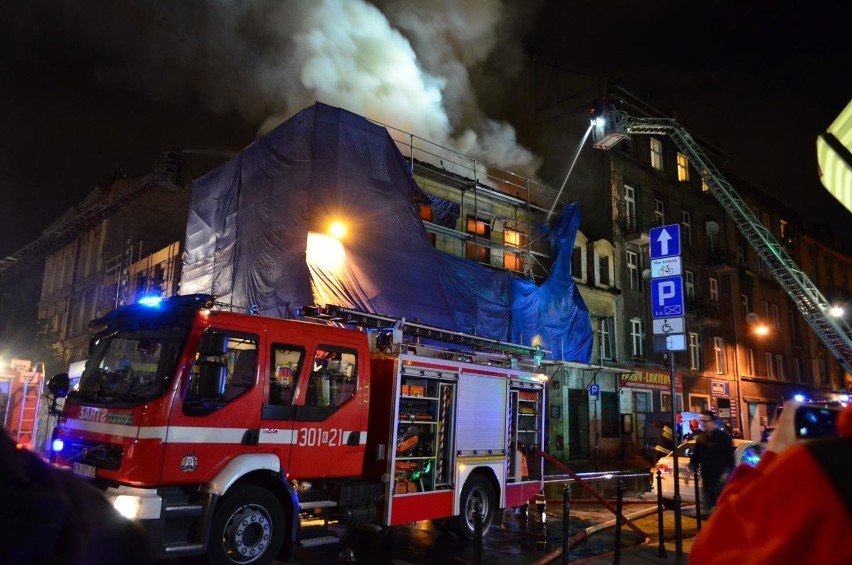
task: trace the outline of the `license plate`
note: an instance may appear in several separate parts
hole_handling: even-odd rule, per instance
[[[78,475],[89,478],[95,478],[96,474],[96,467],[94,466],[77,462],[73,462],[73,472]]]

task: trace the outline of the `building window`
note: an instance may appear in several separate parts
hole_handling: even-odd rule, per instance
[[[690,394],[689,397],[690,411],[695,412],[701,412],[709,409],[710,405],[710,400],[709,396],[705,395],[696,395]]]
[[[601,436],[605,438],[619,438],[619,415],[618,396],[617,392],[601,391]]]
[[[749,306],[749,298],[747,294],[741,294],[741,305],[743,316],[747,316],[748,315],[750,311]]]
[[[762,278],[766,278],[767,272],[766,265],[763,259],[762,258],[758,258],[758,275]]]
[[[818,355],[818,365],[819,377],[820,383],[825,384],[829,383],[828,376],[826,356],[821,351]]]
[[[594,249],[595,285],[603,287],[611,287],[614,283],[614,274],[613,255],[614,249],[610,243],[604,240],[600,240],[594,244]]]
[[[526,236],[519,231],[508,228],[504,230],[504,245],[511,247],[520,248],[526,246]]]
[[[755,361],[754,350],[750,348],[746,348],[746,374],[750,376],[755,376]]]
[[[747,257],[745,245],[741,243],[737,243],[737,254],[738,264],[741,266],[747,266]]]
[[[779,219],[779,223],[780,235],[782,241],[788,240],[789,236],[790,236],[789,231],[789,226],[788,222],[783,219]]]
[[[688,244],[686,245],[691,245],[692,241],[691,234],[691,216],[689,212],[684,210],[682,213],[682,222],[681,222],[683,233],[683,240]]]
[[[585,257],[586,253],[585,248],[579,246],[575,246],[572,255],[572,274],[574,278],[578,279],[582,282],[586,281],[585,272]]]
[[[523,263],[520,254],[516,253],[508,252],[504,252],[504,268],[508,270],[519,272],[523,272]]]
[[[801,382],[802,378],[801,369],[801,363],[799,357],[793,357],[793,377],[797,382]]]
[[[683,154],[679,152],[677,154],[677,175],[679,181],[688,181],[689,179],[688,158]]]
[[[784,360],[782,354],[775,354],[775,365],[776,371],[778,378],[782,379],[786,378],[786,375],[784,367]]]
[[[627,264],[629,279],[629,289],[636,291],[641,291],[641,280],[639,272],[638,255],[637,253],[631,251],[627,251]]]
[[[636,204],[635,189],[628,185],[624,185],[625,211],[628,228],[631,229],[635,228],[636,216]]]
[[[490,239],[491,235],[491,226],[485,221],[477,219],[472,216],[468,216],[466,224],[466,232],[474,235],[478,238],[486,239]],[[490,263],[490,248],[486,246],[473,243],[466,243],[466,258],[475,260],[484,263]]]
[[[610,256],[598,256],[598,284],[602,286],[610,286],[611,283],[610,278]]]
[[[716,368],[716,372],[719,374],[727,374],[726,364],[725,343],[723,337],[714,337],[713,340]]]
[[[662,411],[667,412],[671,412],[672,408],[671,401],[671,393],[661,393],[661,407]],[[677,404],[676,411],[683,411],[683,398],[682,394],[677,394],[676,398],[677,400]]]
[[[631,332],[632,356],[641,358],[644,357],[644,336],[642,319],[637,318],[631,318]]]
[[[702,178],[701,183],[702,192],[709,192],[710,188],[708,183],[707,182],[706,178]]]
[[[710,277],[708,283],[709,281],[709,297],[712,302],[718,303],[719,299],[719,292],[718,279],[714,277]]]
[[[655,198],[654,203],[654,210],[655,226],[661,226],[665,225],[665,210],[664,201]]]
[[[685,297],[688,300],[695,300],[695,273],[689,270],[685,270],[684,273]]]
[[[690,363],[690,369],[695,370],[700,370],[701,360],[701,346],[698,333],[694,332],[689,332],[689,341]]]
[[[761,321],[767,324],[770,319],[770,305],[766,300],[761,301],[763,318]]]
[[[765,212],[761,214],[761,222],[764,227],[768,230],[769,230],[770,226],[770,217],[769,213]]]
[[[614,321],[612,317],[600,318],[600,358],[603,360],[613,360],[613,341],[612,337],[614,326]]]
[[[658,170],[663,170],[662,151],[662,145],[660,141],[652,137],[650,140],[651,166]]]
[[[781,329],[780,316],[780,310],[778,304],[771,304],[771,318],[774,329]]]
[[[770,378],[776,378],[776,373],[774,363],[774,359],[772,353],[768,352],[765,352],[766,376]]]

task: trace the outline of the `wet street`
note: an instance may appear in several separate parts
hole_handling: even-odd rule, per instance
[[[340,543],[323,546],[298,548],[294,557],[294,563],[305,564],[352,562],[346,560],[346,549],[350,550],[355,563],[388,564],[477,563],[475,543],[438,532],[428,521],[403,526],[381,530],[375,527],[331,528],[341,539]],[[547,504],[543,517],[540,509],[531,505],[528,517],[516,515],[512,509],[505,512],[501,524],[495,523],[484,537],[480,562],[508,564],[533,564],[562,545],[562,505],[560,501]],[[598,506],[591,507],[585,504],[575,504],[570,513],[570,535],[613,518],[612,513]],[[576,559],[607,553],[614,548],[614,527],[595,534],[570,550],[570,557]],[[622,547],[642,543],[639,535],[626,528],[622,532]],[[626,514],[654,506],[654,501],[624,506]]]

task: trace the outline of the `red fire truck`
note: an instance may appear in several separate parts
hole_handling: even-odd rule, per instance
[[[34,449],[40,447],[36,444],[38,436],[43,377],[43,366],[40,362],[33,369],[31,361],[17,359],[13,359],[9,369],[0,368],[0,424],[20,448]]]
[[[471,539],[476,513],[480,511],[486,531],[498,509],[524,504],[543,488],[541,459],[526,456],[542,445],[545,377],[517,364],[540,353],[534,349],[386,317],[335,307],[302,309],[304,320],[283,320],[233,312],[216,306],[207,295],[186,295],[151,304],[124,306],[93,322],[92,350],[78,387],[68,395],[53,441],[56,461],[101,487],[122,514],[143,524],[159,557],[207,554],[213,563],[254,563],[290,558],[294,545],[327,542],[328,532],[311,540],[307,522],[376,523],[384,527],[430,519],[438,529]],[[65,375],[55,376],[50,390],[60,390]],[[444,341],[464,347],[437,346]]]

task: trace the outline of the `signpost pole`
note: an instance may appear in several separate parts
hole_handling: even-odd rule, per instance
[[[680,483],[679,478],[678,435],[676,391],[676,353],[673,351],[669,351],[671,392],[672,440],[674,448],[672,453],[673,459],[674,501],[675,539],[676,557],[676,561],[680,562],[683,556],[682,537]]]

